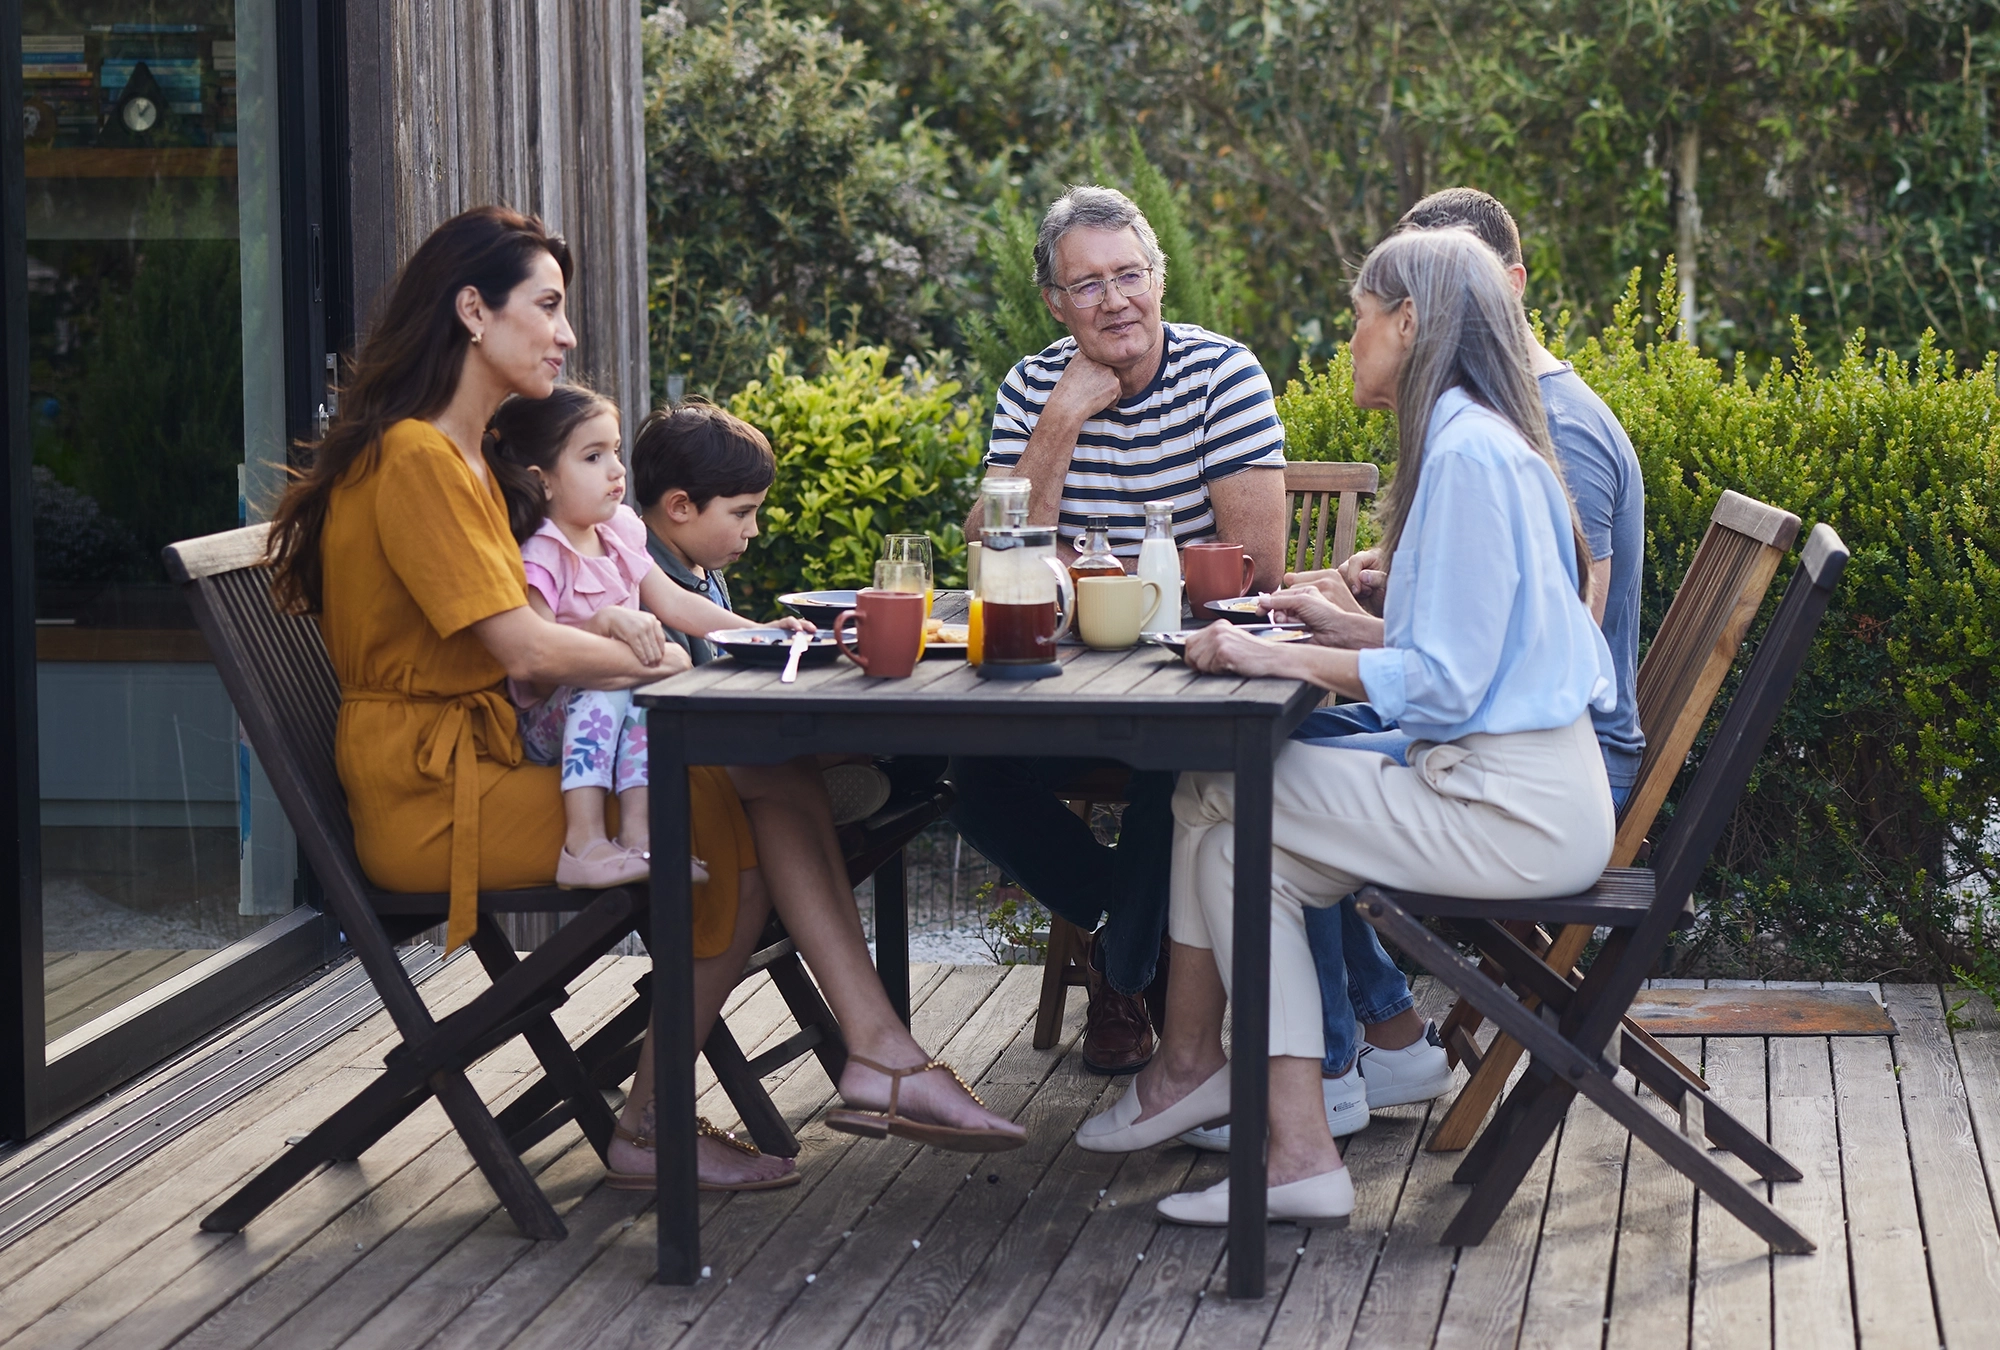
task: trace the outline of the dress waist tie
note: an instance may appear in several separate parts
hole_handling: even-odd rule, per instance
[[[453,695],[423,695],[394,690],[342,687],[343,701],[434,706],[439,711],[419,738],[418,767],[425,778],[454,785],[446,952],[450,953],[472,937],[478,920],[480,799],[478,760],[481,754],[511,768],[523,759],[514,709],[498,688]]]

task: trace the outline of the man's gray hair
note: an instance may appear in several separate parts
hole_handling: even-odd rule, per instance
[[[1073,185],[1050,206],[1040,225],[1034,249],[1035,280],[1038,287],[1045,290],[1059,286],[1055,273],[1055,249],[1061,238],[1074,229],[1083,228],[1114,231],[1130,228],[1136,233],[1149,264],[1164,278],[1167,261],[1154,231],[1137,204],[1117,189],[1094,185]]]

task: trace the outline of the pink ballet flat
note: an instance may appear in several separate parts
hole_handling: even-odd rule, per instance
[[[566,848],[560,853],[555,880],[560,889],[605,889],[647,880],[651,868],[644,857],[605,841],[589,850],[588,858],[579,858]]]
[[[703,861],[697,857],[690,857],[690,881],[695,884],[702,884],[710,881],[710,875]],[[646,862],[650,871],[650,851],[627,848],[626,852]]]

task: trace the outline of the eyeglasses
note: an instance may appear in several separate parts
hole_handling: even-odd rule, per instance
[[[1080,310],[1098,307],[1107,297],[1109,288],[1114,286],[1122,297],[1132,298],[1149,291],[1154,268],[1148,266],[1143,268],[1120,273],[1108,280],[1092,279],[1068,287],[1054,286],[1049,288],[1064,295],[1072,308]]]

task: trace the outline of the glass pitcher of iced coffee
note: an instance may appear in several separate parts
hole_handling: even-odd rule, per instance
[[[1074,589],[1068,572],[1058,557],[1054,527],[1013,527],[983,532],[979,584],[982,613],[983,658],[979,673],[988,678],[1037,678],[1061,673],[1056,654],[1058,641],[1069,631],[1074,611]]]

